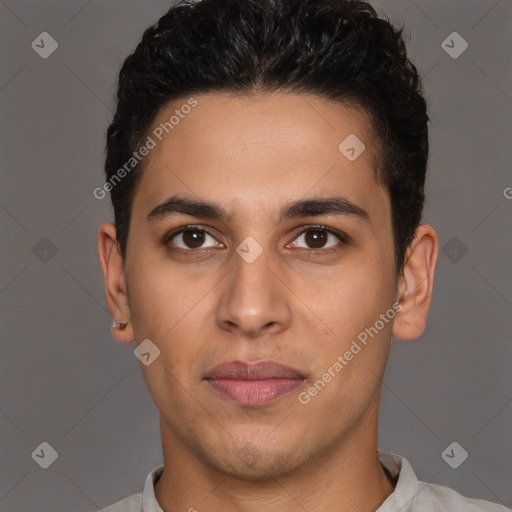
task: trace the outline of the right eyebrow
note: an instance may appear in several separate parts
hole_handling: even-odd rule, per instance
[[[197,201],[178,196],[172,196],[151,210],[147,217],[147,221],[157,221],[174,214],[184,214],[196,217],[201,217],[221,220],[226,221],[229,217],[228,212],[218,205],[205,201]]]

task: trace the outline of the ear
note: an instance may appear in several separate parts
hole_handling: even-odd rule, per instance
[[[426,320],[432,297],[434,277],[438,253],[438,241],[437,234],[430,225],[421,225],[416,229],[414,238],[406,253],[404,266],[398,281],[398,294],[397,301],[401,306],[395,318],[393,326],[393,336],[403,340],[411,340],[419,337],[425,330]]]
[[[100,225],[98,232],[98,243],[97,247],[99,259],[105,281],[107,305],[115,321],[128,324],[125,329],[113,329],[112,334],[118,341],[127,343],[132,342],[135,338],[131,319],[125,279],[124,264],[117,239],[116,229],[115,225],[110,222],[105,222]]]

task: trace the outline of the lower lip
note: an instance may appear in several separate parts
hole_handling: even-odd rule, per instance
[[[231,400],[241,405],[253,407],[262,406],[270,403],[287,394],[292,392],[304,382],[302,379],[293,379],[273,378],[275,379],[256,380],[252,381],[246,380],[220,379],[208,379],[207,382],[217,392]]]

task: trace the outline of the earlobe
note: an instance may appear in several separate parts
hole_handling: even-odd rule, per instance
[[[438,253],[438,241],[436,233],[430,225],[420,225],[416,230],[414,239],[407,251],[402,274],[399,278],[397,302],[402,306],[395,319],[393,327],[393,336],[403,340],[410,340],[418,338],[424,331],[432,297],[434,277]]]
[[[111,330],[112,334],[118,341],[126,343],[134,341],[134,334],[132,324],[130,320],[130,311],[126,287],[124,268],[124,262],[119,249],[115,225],[110,222],[105,222],[100,225],[98,232],[98,246],[97,244],[98,255],[104,278],[106,290],[106,297],[107,305],[113,317],[113,324]]]

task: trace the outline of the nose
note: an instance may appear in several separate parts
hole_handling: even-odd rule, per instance
[[[289,300],[290,291],[283,282],[277,270],[279,263],[270,264],[270,258],[264,250],[261,255],[253,261],[249,263],[237,254],[233,254],[231,270],[223,281],[221,295],[217,310],[217,323],[220,328],[252,338],[258,337],[263,335],[276,334],[288,328],[291,320],[291,312]]]

